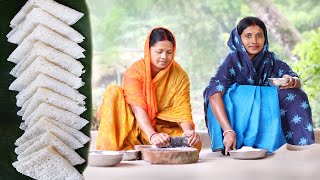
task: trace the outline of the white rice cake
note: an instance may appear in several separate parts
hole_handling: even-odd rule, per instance
[[[84,37],[77,31],[63,22],[51,15],[39,8],[33,8],[27,15],[23,22],[22,22],[8,33],[7,37],[9,42],[16,44],[20,44],[27,36],[27,35],[31,33],[37,25],[41,24],[52,30],[73,41],[77,43],[81,43],[84,39]]]
[[[21,23],[29,12],[35,7],[39,7],[40,8],[59,19],[68,25],[72,25],[76,23],[84,14],[80,12],[63,5],[56,2],[52,0],[30,0],[26,2],[26,3],[10,22],[10,27],[14,27]]]
[[[46,117],[42,117],[38,122],[29,129],[20,137],[16,140],[15,145],[18,146],[19,146],[32,139],[46,132],[46,131],[50,131],[52,133],[67,145],[71,148],[74,149],[82,148],[83,146],[84,145],[80,142],[74,137],[67,132],[61,129],[47,120],[50,119]]]
[[[29,84],[31,84],[34,79],[41,73],[65,83],[75,89],[77,89],[84,85],[84,83],[80,77],[78,77],[64,69],[49,62],[44,59],[43,57],[39,56],[32,63],[18,78],[13,81],[9,87],[9,90],[20,91],[21,91],[26,88]]]
[[[80,131],[69,126],[68,126],[65,124],[61,122],[48,118],[47,120],[51,123],[55,125],[61,129],[67,132],[74,137],[80,142],[83,144],[85,144],[90,141],[90,138]]]
[[[50,180],[84,180],[84,177],[66,160],[50,146],[42,149],[24,158],[11,164],[15,167],[17,171],[23,174],[35,179]]]
[[[32,96],[31,100],[26,109],[22,117],[23,120],[27,120],[25,119],[43,102],[50,104],[57,107],[71,112],[77,115],[79,115],[86,111],[86,107],[69,98],[68,98],[50,90],[45,88],[39,87],[35,94]]]
[[[15,153],[18,155],[22,153],[24,151],[30,146],[36,142],[40,140],[40,139],[44,134],[44,133],[40,135],[33,138],[32,139],[27,141],[15,148]]]
[[[29,99],[24,103],[22,107],[17,113],[18,116],[23,116],[23,115],[26,110],[26,109],[28,106],[31,100],[31,98]]]
[[[15,77],[19,77],[30,65],[37,57],[41,56],[50,62],[70,72],[78,77],[84,72],[83,68],[85,67],[79,61],[68,55],[51,47],[46,45],[39,41],[35,42],[37,43],[34,43],[32,48],[19,62],[9,73]]]
[[[24,89],[18,93],[16,97],[17,99],[17,103],[16,103],[18,107],[22,107],[22,106],[26,101],[32,97],[39,87],[43,87],[58,93],[71,99],[77,102],[82,105],[86,104],[84,100],[86,97],[80,93],[79,92],[79,91],[72,88],[68,85],[64,83],[50,77],[44,74],[40,73],[32,83],[30,84]]]
[[[23,152],[18,155],[17,159],[20,160],[29,155],[48,146],[52,146],[56,151],[72,165],[74,166],[75,165],[84,163],[85,161],[83,158],[72,149],[64,143],[49,131],[46,132],[39,137],[41,137],[40,139],[36,141],[24,150],[23,151]]]
[[[51,105],[44,102],[42,102],[35,110],[35,111],[30,114],[26,119],[25,122],[21,123],[21,124],[20,128],[24,130],[28,129],[34,125],[42,116],[45,116],[56,121],[58,121],[78,130],[82,129],[89,121],[73,113],[62,109]]]
[[[31,50],[32,46],[35,42],[40,41],[44,43],[71,56],[76,59],[85,57],[83,53],[85,50],[80,46],[76,43],[70,40],[51,30],[40,24],[22,41],[22,42],[10,55],[7,60],[16,63],[20,62],[23,57]]]

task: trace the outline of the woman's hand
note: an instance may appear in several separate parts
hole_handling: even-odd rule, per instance
[[[235,133],[231,131],[232,132],[228,132],[224,133],[224,136],[223,143],[225,147],[225,155],[228,155],[228,152],[231,150],[236,150],[236,135]]]
[[[188,137],[188,142],[189,146],[193,147],[194,146],[200,141],[200,137],[198,133],[197,133],[193,130],[185,130],[184,132],[184,136]]]
[[[297,88],[298,83],[299,84],[298,82],[299,80],[289,75],[285,74],[284,76],[283,74],[283,79],[284,77],[287,81],[286,85],[285,86],[281,86],[280,89],[286,89],[293,88]]]
[[[156,133],[152,135],[151,135],[150,139],[150,143],[157,146],[158,147],[166,147],[170,145],[170,138],[168,134],[164,133]]]

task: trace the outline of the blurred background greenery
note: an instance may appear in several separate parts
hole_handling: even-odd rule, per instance
[[[129,65],[143,57],[143,49],[146,36],[153,27],[162,26],[169,28],[175,35],[177,39],[177,48],[176,61],[188,72],[191,82],[191,100],[193,111],[193,117],[197,129],[205,130],[202,93],[210,78],[215,72],[218,66],[230,50],[226,44],[231,30],[235,27],[239,20],[246,16],[256,16],[262,19],[267,25],[270,45],[270,50],[276,53],[281,59],[289,64],[300,76],[303,82],[303,88],[309,96],[313,114],[314,127],[320,127],[320,104],[319,97],[320,67],[320,1],[314,0],[236,0],[229,1],[221,0],[94,0],[87,0],[91,16],[93,44],[93,68],[92,72],[93,112],[92,129],[97,129],[99,124],[96,120],[95,113],[101,102],[106,85],[113,83],[121,84],[123,72]]]

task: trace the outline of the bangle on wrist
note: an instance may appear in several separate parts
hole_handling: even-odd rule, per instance
[[[157,132],[154,132],[150,135],[149,140],[150,144],[151,143],[151,139],[156,133],[157,135]]]
[[[224,137],[226,133],[231,132],[235,135],[236,135],[235,131],[233,130],[226,130],[223,132],[223,135]]]

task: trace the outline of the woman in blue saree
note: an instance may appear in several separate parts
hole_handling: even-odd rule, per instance
[[[297,74],[284,62],[278,59],[276,55],[268,50],[268,44],[267,31],[265,25],[259,18],[253,17],[246,17],[240,21],[235,29],[231,33],[228,44],[231,50],[210,81],[204,92],[204,106],[206,123],[211,140],[211,147],[213,151],[226,149],[223,153],[227,154],[230,149],[238,149],[244,146],[267,149],[270,154],[286,143],[293,145],[308,145],[314,143],[314,136],[312,122],[311,111],[307,96],[301,88],[301,83]],[[268,78],[285,78],[287,81],[286,85],[279,88],[270,85]]]

